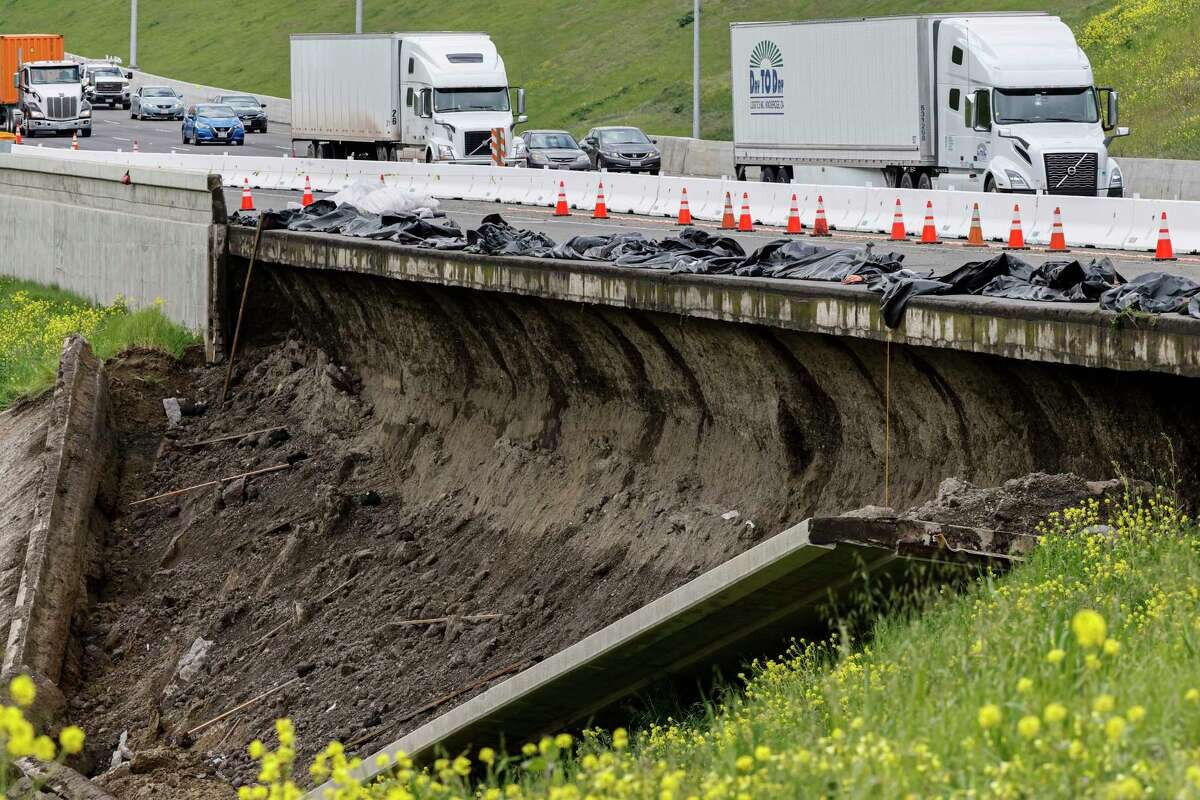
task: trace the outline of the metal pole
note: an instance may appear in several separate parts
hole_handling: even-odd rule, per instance
[[[129,69],[138,69],[137,50],[138,16],[138,0],[131,0],[130,35],[130,58]]]
[[[363,0],[356,0],[355,15],[355,33],[360,34],[363,32]]]
[[[693,32],[693,111],[692,134],[693,138],[700,138],[700,30],[701,0],[695,0],[694,5]]]

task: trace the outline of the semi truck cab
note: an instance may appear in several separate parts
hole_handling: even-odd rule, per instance
[[[504,62],[490,38],[453,35],[428,35],[405,38],[401,43],[401,84],[404,100],[402,119],[402,138],[405,143],[422,143],[426,162],[491,163],[492,128],[502,128],[507,134],[507,154],[510,161],[525,158],[524,143],[513,135],[515,125],[524,122],[524,89],[516,89],[516,117],[513,112]]]
[[[933,31],[936,38],[939,166],[947,170],[938,179],[939,186],[976,190],[1090,196],[1121,196],[1124,188],[1121,169],[1108,154],[1108,145],[1115,137],[1128,135],[1128,129],[1118,127],[1118,95],[1114,89],[1095,87],[1091,65],[1068,27],[1056,17],[1034,16],[943,18]]]
[[[20,99],[20,109],[24,118],[24,131],[31,136],[43,132],[62,133],[76,131],[84,137],[90,136],[92,128],[92,108],[82,93],[80,69],[76,63],[68,61],[36,61],[24,63],[13,77],[13,85],[17,88]]]

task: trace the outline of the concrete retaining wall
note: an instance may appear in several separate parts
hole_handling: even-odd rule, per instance
[[[81,597],[88,556],[97,538],[96,498],[111,491],[115,465],[115,443],[105,370],[83,337],[75,335],[65,342],[49,415],[42,475],[25,553],[25,559],[9,629],[3,664],[3,674],[29,673],[38,681],[44,709],[52,709],[61,695],[55,690],[61,677],[72,617]]]
[[[120,294],[136,307],[161,299],[167,317],[193,330],[206,330],[211,253],[224,228],[225,206],[219,178],[202,172],[152,170],[39,156],[0,154],[0,251],[5,254],[0,273],[65,288],[100,303],[109,303]],[[122,183],[128,173],[130,184]]]

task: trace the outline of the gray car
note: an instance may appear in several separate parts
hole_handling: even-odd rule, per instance
[[[572,170],[587,170],[591,168],[591,160],[568,132],[559,130],[528,130],[521,133],[520,137],[525,143],[528,154],[528,164],[529,168]]]
[[[594,127],[582,141],[581,147],[588,155],[595,169],[606,169],[610,171],[641,172],[658,175],[661,167],[661,155],[656,145],[639,128],[626,126]]]
[[[142,86],[134,94],[131,99],[131,119],[163,119],[182,120],[184,113],[184,107],[182,99],[176,91],[169,87],[163,86]]]

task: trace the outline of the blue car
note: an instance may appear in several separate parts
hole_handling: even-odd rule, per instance
[[[245,129],[238,115],[230,106],[221,104],[199,104],[188,107],[184,116],[182,126],[182,140],[184,144],[221,143],[231,143],[238,146],[244,145]]]

